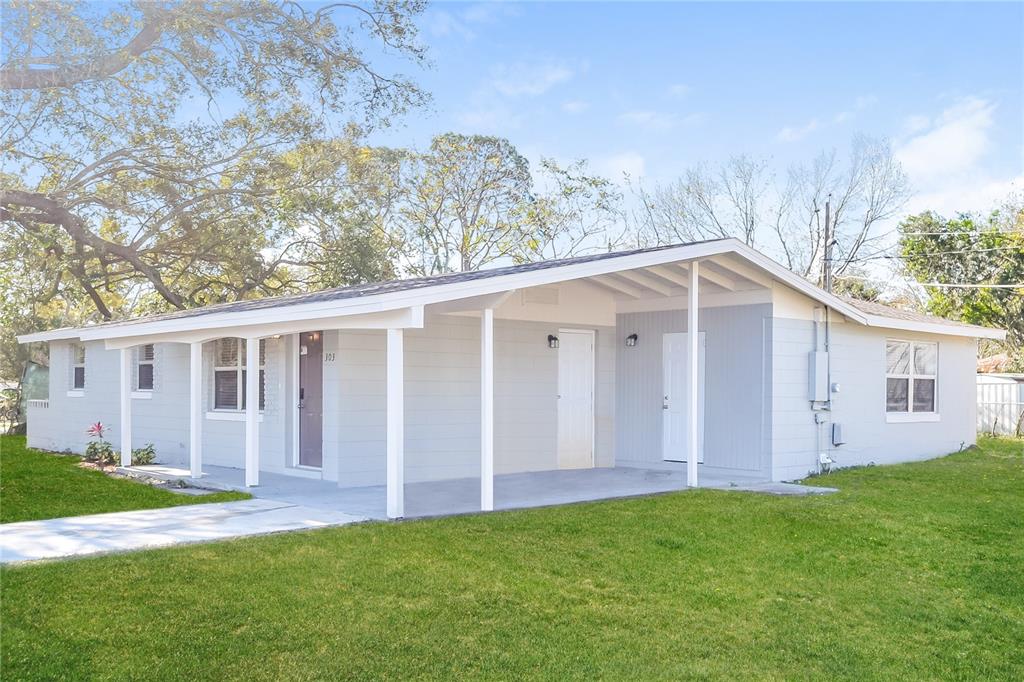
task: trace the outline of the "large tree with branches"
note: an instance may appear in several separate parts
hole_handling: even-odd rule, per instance
[[[881,223],[896,216],[910,194],[907,179],[887,142],[858,136],[845,157],[833,150],[819,154],[810,164],[793,164],[779,177],[768,160],[737,156],[716,169],[701,164],[686,171],[677,181],[648,190],[638,187],[637,223],[650,241],[662,243],[733,237],[772,253],[792,270],[814,281],[822,276],[827,233],[833,240],[833,272],[837,275],[855,271],[860,260],[884,237],[877,229]],[[825,203],[830,202],[829,231],[825,222]]]
[[[115,6],[68,2],[5,2],[0,98],[4,110],[0,212],[4,250],[28,255],[54,285],[36,297],[85,297],[100,318],[113,318],[141,298],[151,307],[176,308],[273,292],[288,287],[287,261],[279,252],[295,240],[274,221],[282,204],[308,194],[322,179],[308,172],[308,164],[289,162],[289,155],[317,143],[316,162],[338,168],[349,159],[323,138],[352,138],[423,102],[425,96],[408,78],[379,71],[371,57],[385,50],[419,63],[423,58],[413,20],[422,9],[419,1],[384,0],[375,4],[335,3],[313,10],[297,3],[265,0],[226,1],[127,2]]]

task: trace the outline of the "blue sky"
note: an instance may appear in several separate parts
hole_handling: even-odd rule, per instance
[[[1020,3],[858,3],[547,3],[487,4],[434,3],[419,23],[434,66],[426,71],[404,68],[435,97],[430,111],[412,113],[394,129],[375,133],[375,141],[425,148],[433,134],[450,130],[507,136],[530,158],[588,159],[596,171],[618,178],[625,171],[650,183],[668,181],[696,162],[717,163],[739,153],[770,157],[778,168],[809,159],[825,148],[845,149],[856,132],[890,139],[916,190],[906,210],[933,208],[943,211],[986,209],[1012,189],[1024,189],[1024,4]]]

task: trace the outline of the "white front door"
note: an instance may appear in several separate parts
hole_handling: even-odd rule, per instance
[[[559,335],[558,364],[558,465],[560,469],[594,467],[594,345],[595,335],[593,331],[560,330]]]
[[[663,459],[667,461],[688,461],[688,438],[689,396],[687,385],[689,373],[688,360],[688,333],[665,333],[663,340]],[[698,408],[697,412],[698,444],[698,462],[704,462],[704,387],[705,365],[705,332],[699,332],[698,347]]]

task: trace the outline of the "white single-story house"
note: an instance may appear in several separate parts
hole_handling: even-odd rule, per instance
[[[479,510],[494,509],[495,478],[517,473],[608,468],[674,473],[685,486],[708,480],[781,481],[797,479],[828,465],[882,464],[940,456],[976,441],[975,368],[978,338],[1003,338],[1005,333],[831,295],[737,240],[723,239],[230,303],[137,319],[29,334],[19,341],[50,343],[50,398],[32,402],[28,414],[29,446],[83,452],[89,423],[109,424],[125,466],[134,447],[153,442],[159,462],[190,469],[193,478],[224,467],[244,474],[245,485],[258,486],[262,475],[317,479],[347,491],[376,485],[388,517],[404,516],[406,484],[472,479]],[[569,485],[587,485],[583,477],[558,479]]]

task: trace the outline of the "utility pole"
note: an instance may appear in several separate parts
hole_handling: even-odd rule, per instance
[[[824,244],[823,271],[823,287],[827,293],[832,293],[833,284],[832,277],[832,249],[833,239],[831,226],[830,207],[831,193],[826,200],[825,213]]]

